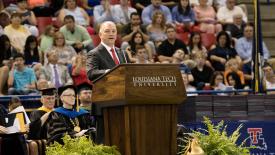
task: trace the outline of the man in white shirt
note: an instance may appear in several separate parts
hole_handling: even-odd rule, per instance
[[[224,6],[218,9],[217,16],[218,21],[222,23],[223,24],[232,24],[233,22],[233,16],[236,14],[241,14],[243,18],[243,21],[246,22],[247,22],[247,16],[244,11],[243,11],[241,7],[234,5],[236,4],[236,0],[227,0],[226,2],[226,6]]]
[[[117,17],[115,19],[115,23],[123,25],[130,23],[130,17],[131,13],[136,12],[137,12],[136,9],[133,8],[129,6],[129,0],[120,0],[120,4],[115,5],[113,9],[114,13],[113,11],[113,16]]]

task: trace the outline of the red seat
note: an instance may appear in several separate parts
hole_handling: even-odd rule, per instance
[[[207,50],[209,50],[211,46],[215,44],[216,43],[216,39],[215,34],[211,33],[201,33],[201,37],[202,45],[206,47]]]
[[[94,47],[98,46],[101,41],[101,38],[100,40],[99,35],[91,35],[91,36],[93,43]]]
[[[187,45],[189,40],[189,32],[180,32],[182,33],[177,33],[176,35],[177,39],[181,40],[182,41]]]
[[[37,20],[37,26],[40,34],[42,34],[44,31],[46,27],[46,26],[51,25],[53,24],[52,17],[38,17],[36,18]]]

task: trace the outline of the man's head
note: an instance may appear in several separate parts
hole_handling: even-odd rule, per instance
[[[58,92],[60,95],[61,93],[60,98],[63,104],[63,108],[65,106],[68,106],[73,107],[75,104],[76,93],[75,92],[75,87],[72,85],[68,85],[66,86],[60,87],[58,90]]]
[[[253,30],[254,30],[252,25],[249,24],[245,26],[244,31],[244,37],[248,39],[252,39],[253,37]]]
[[[11,16],[11,24],[17,26],[21,25],[22,19],[22,15],[19,13],[13,13]]]
[[[271,65],[269,63],[265,63],[263,66],[263,70],[264,74],[267,78],[271,78],[274,74],[274,72]]]
[[[107,21],[105,22],[100,25],[99,36],[102,42],[111,47],[113,47],[115,43],[117,35],[117,30],[116,26],[113,22],[109,21]]]
[[[8,14],[4,12],[0,12],[0,26],[2,26],[2,28],[3,28],[8,25],[10,24],[10,19]]]
[[[28,6],[27,0],[17,0],[17,6],[21,9],[26,9]]]
[[[73,16],[71,15],[66,15],[64,18],[64,24],[65,24],[67,29],[70,31],[74,31],[75,25],[75,20]]]
[[[79,100],[80,98],[80,104],[91,104],[92,102],[92,85],[88,83],[84,83],[82,84],[77,86],[78,90]]]
[[[151,0],[152,5],[156,8],[159,8],[161,6],[162,0]]]
[[[54,65],[57,64],[58,60],[57,52],[53,50],[51,52],[50,50],[47,54],[48,61],[49,63]]]
[[[241,25],[243,21],[242,20],[242,14],[237,14],[233,15],[233,23],[237,25]]]
[[[55,104],[56,94],[56,89],[54,88],[47,88],[49,89],[45,89],[41,90],[42,94],[41,98],[41,102],[45,108],[50,109],[50,110],[54,108]]]
[[[226,2],[226,6],[229,10],[233,10],[236,2],[234,1],[236,0],[227,0]]]
[[[145,47],[146,46],[140,45],[139,44],[136,48],[136,56],[138,60],[142,62],[143,61],[149,60],[148,59],[148,53]]]
[[[166,33],[168,40],[172,40],[176,39],[176,30],[174,26],[169,24],[170,25],[167,25],[166,29]]]
[[[141,21],[140,16],[137,12],[133,12],[133,14],[132,12],[130,16],[131,24],[131,25],[136,26],[141,25]]]
[[[17,53],[14,57],[14,62],[16,67],[21,68],[25,66],[25,59],[23,54],[21,53]]]

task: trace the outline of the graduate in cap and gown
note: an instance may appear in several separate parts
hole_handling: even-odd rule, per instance
[[[31,121],[30,126],[30,131],[28,135],[28,139],[36,140],[39,139],[47,139],[47,123],[50,112],[54,110],[54,108],[56,100],[56,95],[57,91],[56,88],[46,88],[48,89],[39,90],[42,92],[41,96],[41,100],[42,106],[36,110],[31,113],[30,118]]]
[[[76,101],[76,90],[74,86],[72,85],[66,85],[68,86],[60,87],[58,90],[59,95],[60,93],[60,98],[62,105],[63,103],[62,107],[59,107],[55,109],[50,113],[49,117],[49,121],[47,125],[48,126],[47,131],[47,135],[48,143],[52,143],[55,141],[61,143],[59,144],[63,144],[62,138],[67,134],[72,137],[77,137],[84,136],[89,133],[89,132],[92,127],[89,119],[87,119],[89,115],[89,112],[85,110],[79,108],[78,104],[79,104],[77,99]]]

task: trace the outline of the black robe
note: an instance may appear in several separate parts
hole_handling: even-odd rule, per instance
[[[40,118],[45,114],[48,112],[41,110],[36,110],[32,112],[30,116],[31,123],[30,124],[30,130],[28,135],[28,139],[35,140],[46,139],[47,137],[47,135],[46,126],[47,120],[41,128],[41,122]]]
[[[52,143],[55,141],[61,144],[63,144],[62,138],[67,134],[72,137],[78,132],[74,131],[75,124],[72,123],[72,121],[76,122],[76,118],[79,122],[79,126],[81,129],[81,130],[85,129],[89,129],[94,126],[89,113],[85,113],[78,116],[74,118],[71,118],[61,113],[55,111],[51,112],[48,119],[49,121],[47,124],[47,135],[48,143]],[[89,131],[84,134],[91,137],[91,131],[90,133]]]
[[[25,138],[23,134],[21,133],[16,133],[12,134],[0,134],[1,140],[1,154],[4,155],[27,155],[27,147]],[[5,116],[7,113],[4,107],[0,104],[0,125],[4,126],[5,122]]]

